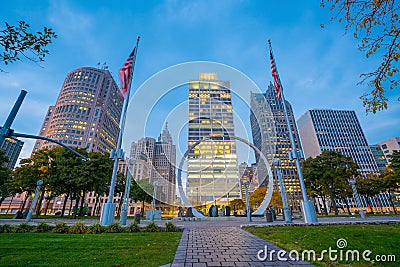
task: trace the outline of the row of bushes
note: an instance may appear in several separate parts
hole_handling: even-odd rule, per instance
[[[84,223],[80,222],[75,223],[73,226],[69,226],[64,222],[58,223],[54,226],[42,222],[35,226],[30,225],[26,223],[22,223],[18,225],[11,225],[7,224],[3,225],[0,225],[0,233],[26,233],[30,232],[43,233],[47,232],[60,233],[83,234],[87,233],[88,234],[114,233],[133,232],[158,232],[162,231],[167,232],[176,232],[180,230],[171,222],[166,222],[164,227],[160,227],[153,222],[144,227],[141,227],[135,222],[126,227],[121,226],[119,223],[113,223],[107,226],[103,226],[98,223],[87,227]]]

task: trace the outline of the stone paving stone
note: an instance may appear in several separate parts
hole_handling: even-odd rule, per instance
[[[267,246],[268,251],[274,250],[277,251],[281,249],[237,227],[232,227],[192,228],[185,229],[178,247],[176,256],[171,267],[180,267],[183,265],[173,265],[184,263],[184,266],[299,266],[314,266],[307,262],[295,261],[278,261],[275,253],[271,261],[268,256],[266,261],[260,261],[257,257],[258,250],[263,250]]]

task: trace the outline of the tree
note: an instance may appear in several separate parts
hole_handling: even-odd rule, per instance
[[[263,188],[259,187],[250,195],[249,200],[250,205],[255,206],[260,206],[264,199],[267,191],[267,188]]]
[[[245,206],[245,204],[243,200],[241,199],[232,199],[234,200],[230,201],[230,206],[234,207],[233,208],[233,211],[236,212],[238,210],[244,210]]]
[[[357,173],[358,165],[349,157],[347,157],[338,152],[332,151],[323,151],[319,156],[305,160],[303,164],[303,173],[306,184],[312,190],[326,196],[329,196],[333,208],[336,214],[338,214],[338,210],[335,199],[342,198],[344,192],[349,192],[350,188],[348,185],[348,179]],[[325,208],[325,213],[327,214],[326,206]]]
[[[0,150],[0,206],[6,197],[7,198],[10,194],[10,190],[8,185],[7,185],[9,181],[11,178],[11,170],[8,169],[5,165],[9,160],[7,156],[5,156],[5,152],[4,150]]]
[[[397,211],[394,203],[392,197],[392,192],[399,189],[400,187],[400,151],[394,151],[391,157],[391,162],[389,166],[384,170],[382,180],[383,188],[388,191],[390,197],[390,201],[395,213],[397,214]]]
[[[382,186],[382,182],[381,178],[377,175],[376,175],[372,173],[367,176],[367,178],[359,177],[358,178],[356,182],[356,185],[358,193],[365,196],[368,207],[373,215],[373,212],[372,205],[369,198],[373,197],[381,192],[383,188]]]
[[[392,155],[391,156],[391,162],[389,166],[394,172],[397,176],[398,178],[400,175],[400,151],[394,151]]]
[[[149,192],[153,192],[154,186],[149,183],[149,179],[144,179],[137,182],[137,181],[133,180],[132,183],[130,190],[130,195],[132,200],[136,202],[138,201],[142,201],[142,208],[141,213],[143,217],[144,214],[144,208],[145,202],[147,203],[151,203],[153,199],[151,193]]]
[[[17,26],[10,25],[6,21],[5,24],[6,28],[1,31],[0,38],[0,60],[6,65],[21,60],[21,56],[31,61],[36,62],[44,61],[45,56],[49,54],[49,52],[46,48],[48,44],[52,43],[52,40],[58,37],[51,28],[44,27],[42,32],[36,32],[34,33],[30,32],[30,25],[23,21],[19,21]]]
[[[10,182],[10,186],[13,187],[14,193],[28,192],[21,208],[22,210],[27,199],[31,193],[35,190],[38,180],[42,180],[43,184],[42,189],[40,193],[40,197],[37,207],[36,213],[38,216],[41,205],[44,193],[46,189],[49,185],[49,178],[54,175],[55,169],[55,165],[51,163],[55,157],[55,150],[44,149],[34,153],[31,158],[20,160],[20,166],[14,172],[14,178]]]
[[[277,208],[281,208],[281,209],[283,208],[283,204],[281,195],[279,190],[273,190],[271,201],[269,205],[269,207],[274,206]]]
[[[376,112],[387,108],[387,87],[394,90],[399,84],[398,73],[399,75],[398,62],[400,55],[400,42],[399,33],[400,29],[399,10],[399,1],[395,0],[355,0],[351,1],[343,0],[321,0],[321,6],[324,7],[327,3],[331,9],[335,14],[331,20],[337,20],[340,22],[345,22],[345,28],[346,32],[352,29],[354,37],[360,41],[359,50],[365,53],[367,58],[374,55],[381,56],[381,62],[375,69],[369,73],[360,74],[361,78],[360,84],[367,83],[372,87],[372,91],[361,96],[362,100],[367,112]]]
[[[400,188],[400,176],[395,173],[390,167],[386,167],[382,175],[382,185],[383,189],[387,190],[389,194],[389,199],[395,214],[397,214],[397,211],[395,205],[393,201],[392,193]]]

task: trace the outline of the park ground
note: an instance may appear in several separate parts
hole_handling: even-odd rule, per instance
[[[0,233],[0,266],[158,266],[162,266],[172,263],[183,232],[157,232],[153,233],[139,232],[140,233],[68,234],[44,233]],[[177,226],[186,229],[194,228],[241,227],[247,231],[287,251],[294,250],[300,251],[313,249],[318,253],[330,247],[336,248],[338,239],[344,239],[348,242],[346,249],[356,249],[360,251],[371,250],[374,255],[396,255],[396,261],[383,263],[375,261],[371,262],[362,261],[358,262],[330,261],[325,257],[323,262],[316,261],[311,263],[318,266],[400,266],[400,249],[398,245],[400,238],[400,217],[395,216],[375,219],[370,217],[363,223],[361,219],[345,217],[326,218],[318,220],[324,225],[315,225],[307,226],[300,221],[295,220],[293,225],[289,226],[280,221],[272,223],[265,223],[265,219],[257,219],[248,224],[245,219],[190,221],[173,221]],[[40,221],[51,223],[53,218],[49,218],[33,220],[32,224],[36,225]],[[1,219],[0,224],[15,223],[13,220]],[[94,224],[97,220],[82,220],[88,224]],[[165,221],[159,221],[158,225],[164,225]],[[145,226],[148,222],[142,221],[141,226]]]

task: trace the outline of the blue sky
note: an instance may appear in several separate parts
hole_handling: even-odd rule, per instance
[[[363,53],[357,50],[357,42],[350,33],[346,35],[341,24],[328,22],[332,14],[327,8],[321,8],[318,1],[291,1],[283,3],[276,1],[76,1],[29,1],[15,0],[2,2],[1,19],[15,25],[19,19],[29,23],[34,30],[40,30],[45,25],[54,29],[59,36],[49,47],[51,53],[41,65],[24,60],[8,66],[1,66],[7,73],[0,73],[0,125],[4,122],[6,117],[21,89],[27,89],[28,95],[12,128],[19,132],[37,134],[48,106],[55,103],[66,74],[74,69],[85,66],[96,67],[97,62],[106,63],[114,77],[133,47],[138,34],[141,38],[132,90],[137,91],[152,76],[166,68],[182,63],[196,61],[210,61],[229,66],[248,76],[263,92],[271,79],[268,53],[266,44],[267,38],[271,38],[278,68],[285,91],[286,100],[290,100],[297,118],[311,108],[351,109],[356,111],[369,143],[373,144],[400,134],[400,104],[395,101],[400,95],[392,91],[388,110],[367,116],[359,98],[368,88],[357,86],[359,74],[373,70],[379,58],[366,59]],[[181,115],[187,111],[185,104],[187,86],[180,86],[154,108],[160,113],[145,114],[155,118],[177,113]],[[129,133],[126,140],[136,140],[144,134],[157,137],[163,123],[149,123],[144,127],[134,123],[135,114],[140,114],[137,102],[150,106],[155,103],[139,101],[137,97],[131,104],[127,125]],[[174,138],[185,150],[184,122],[171,116],[168,120]],[[238,103],[236,113],[243,122],[244,132],[248,129],[247,113]],[[21,157],[28,157],[33,145],[33,141],[26,141]],[[146,89],[150,93],[159,92],[156,87]],[[197,79],[184,74],[182,80]],[[220,74],[222,80],[232,78],[228,73],[225,77]],[[232,84],[234,88],[244,84]],[[325,29],[320,28],[320,24],[325,24]],[[144,133],[135,128],[145,129]]]

